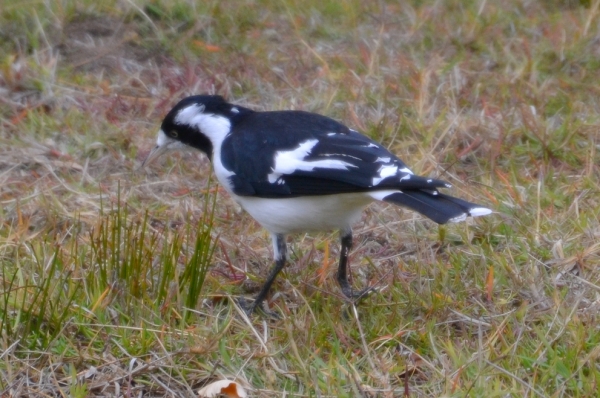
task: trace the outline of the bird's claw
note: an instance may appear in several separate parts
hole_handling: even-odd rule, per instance
[[[250,301],[243,297],[236,299],[237,303],[244,312],[250,317],[254,312],[258,310],[262,313],[268,318],[273,320],[277,320],[281,319],[281,315],[278,313],[269,309],[264,300],[259,302],[255,301]]]
[[[357,292],[353,291],[353,289],[349,286],[342,286],[342,291],[345,296],[355,304],[359,303],[364,299],[374,293],[378,292],[380,289],[376,287],[369,287],[364,289]]]

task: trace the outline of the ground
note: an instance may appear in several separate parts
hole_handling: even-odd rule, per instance
[[[357,0],[259,1],[79,1],[45,2],[34,0],[0,5],[0,390],[2,396],[196,396],[199,388],[218,379],[237,380],[252,396],[347,397],[451,396],[596,397],[599,379],[600,239],[599,1],[528,1],[362,2]],[[266,276],[272,255],[269,235],[238,207],[212,179],[209,160],[194,151],[166,156],[145,170],[139,167],[153,145],[162,117],[182,96],[210,92],[256,110],[301,109],[328,115],[380,141],[419,174],[447,180],[454,185],[447,193],[493,208],[495,214],[455,225],[439,226],[410,211],[383,204],[371,205],[355,228],[355,246],[351,254],[353,285],[380,287],[380,291],[355,307],[344,299],[334,281],[339,242],[335,232],[290,237],[291,262],[275,284],[269,303],[283,318],[278,321],[243,316],[231,298],[253,294]]]

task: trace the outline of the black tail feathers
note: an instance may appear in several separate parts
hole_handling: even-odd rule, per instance
[[[444,224],[450,222],[457,222],[465,220],[467,216],[480,216],[490,214],[491,210],[476,204],[457,198],[434,191],[428,191],[417,190],[411,191],[394,192],[382,198],[384,201],[398,205],[407,207],[418,212],[439,224]]]

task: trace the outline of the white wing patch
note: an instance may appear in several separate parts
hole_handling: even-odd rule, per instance
[[[398,171],[398,167],[392,164],[390,165],[383,165],[378,169],[379,176],[372,179],[372,184],[373,186],[377,185],[383,180],[386,178],[396,175]]]
[[[378,176],[372,178],[372,186],[375,186],[381,183],[385,179],[397,175],[399,172],[404,174],[400,179],[400,181],[404,180],[408,180],[413,173],[411,170],[405,167],[399,170],[397,165],[392,164],[384,165],[379,168],[378,172]],[[389,158],[377,158],[384,160]]]
[[[321,154],[321,156],[326,157],[330,157],[334,156],[339,157],[343,157],[352,158],[361,161],[363,160],[359,157],[348,154],[340,153],[332,153],[330,154]]]
[[[319,141],[315,139],[311,139],[302,143],[295,149],[284,151],[276,151],[274,158],[274,165],[272,169],[272,173],[267,174],[269,183],[276,183],[279,178],[285,174],[291,174],[297,171],[311,171],[317,168],[348,170],[348,167],[357,167],[350,163],[335,159],[314,160],[310,161],[305,160],[313,148]]]

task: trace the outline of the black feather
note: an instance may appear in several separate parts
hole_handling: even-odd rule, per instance
[[[416,211],[439,224],[444,224],[454,218],[469,214],[470,210],[481,207],[481,206],[447,195],[439,193],[435,195],[422,191],[404,191],[401,193],[393,193],[383,198],[384,201],[397,205],[404,206]]]
[[[445,182],[412,175],[404,163],[379,144],[367,137],[327,117],[300,111],[252,112],[248,111],[240,118],[232,121],[232,131],[222,143],[221,160],[224,166],[234,174],[230,179],[235,193],[242,196],[252,196],[273,198],[312,195],[325,195],[393,189],[433,189],[448,186]],[[317,162],[327,160],[334,160],[346,163],[346,168],[315,167],[310,170],[296,170],[288,174],[282,174],[277,181],[269,180],[269,174],[274,171],[276,153],[283,151],[291,151],[310,140],[316,140],[315,144],[303,159],[304,162]],[[384,179],[379,178],[382,167],[395,167],[397,171]]]

